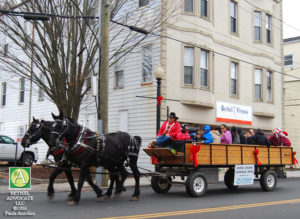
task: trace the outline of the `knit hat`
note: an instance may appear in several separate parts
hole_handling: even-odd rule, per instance
[[[288,136],[288,133],[285,131],[281,132],[286,136]]]
[[[276,130],[276,134],[280,134],[282,132],[280,128],[276,128],[275,132]]]

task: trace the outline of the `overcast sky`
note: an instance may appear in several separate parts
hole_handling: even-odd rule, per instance
[[[287,38],[298,36],[300,36],[300,0],[283,0],[283,22],[284,20],[283,27],[283,35],[284,39]]]

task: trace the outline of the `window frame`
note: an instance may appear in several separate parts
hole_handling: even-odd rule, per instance
[[[230,20],[229,29],[230,33],[234,35],[238,35],[239,31],[237,30],[239,30],[238,25],[238,2],[237,2],[234,0],[230,0],[229,3],[229,10]],[[232,9],[231,5],[234,4],[235,11],[235,15],[234,20],[235,18],[235,32],[232,31],[232,13],[231,9]]]
[[[138,8],[140,8],[147,7],[150,3],[150,1],[148,0],[138,0]],[[143,3],[141,6],[141,1]]]
[[[3,56],[6,57],[8,56],[9,44],[7,43],[5,43],[3,49]]]
[[[187,46],[186,44],[183,48],[183,75],[182,73],[183,79],[183,86],[186,87],[194,87],[195,81],[195,61],[196,53],[195,55],[196,49],[196,48],[192,46]],[[185,59],[186,61],[185,56],[186,58],[185,54],[186,48],[194,49],[193,50],[192,65],[186,65],[186,64]],[[188,67],[192,67],[192,75],[191,73],[192,80],[191,78],[192,82],[193,83],[185,83],[185,68],[186,66]]]
[[[210,16],[209,11],[209,7],[210,9],[209,5],[209,1],[207,0],[200,0],[200,14],[199,12],[200,16],[201,17],[207,19],[209,19]],[[205,1],[206,5],[206,15],[203,15],[202,13],[203,5],[203,1]]]
[[[124,69],[125,57],[123,53],[117,53],[115,57],[115,61],[116,61],[114,65],[114,89],[123,89],[124,87]],[[119,84],[118,81],[119,75],[122,75],[122,79],[121,82],[123,83]]]
[[[230,89],[229,87],[230,92],[230,96],[232,97],[239,98],[239,62],[235,60],[231,60],[230,63],[229,67],[230,73]],[[236,84],[236,93],[233,93],[232,90],[232,81],[235,80]],[[235,70],[236,78],[232,78],[232,67],[233,63],[235,66]]]
[[[210,65],[210,51],[206,49],[201,48],[200,51],[200,69],[199,73],[200,75],[199,80],[199,84],[200,88],[204,88],[207,89],[211,86],[209,86],[210,82],[209,84],[210,79],[209,77],[210,73],[209,69]],[[205,52],[206,54],[206,67],[204,68],[202,68],[202,52]],[[202,73],[203,71],[201,70],[205,70],[206,76],[206,85],[202,85]]]
[[[265,16],[265,20],[266,36],[265,34],[266,39],[266,43],[268,44],[272,44],[272,22],[273,24],[272,19],[272,15],[268,13],[266,13]],[[268,35],[270,39],[268,41]],[[269,20],[269,24],[268,22]],[[268,27],[269,25],[269,29]]]
[[[38,89],[38,100],[39,102],[43,102],[44,101],[45,93],[43,89],[39,86]],[[42,74],[40,74],[39,77],[40,80],[43,84],[45,81],[45,76]]]
[[[293,67],[294,65],[294,55],[292,54],[286,54],[288,55],[284,55],[284,63],[284,67]],[[288,65],[285,64],[286,62],[286,58],[287,56],[291,56],[291,58],[292,64]]]
[[[263,42],[262,41],[262,12],[260,11],[255,10],[253,14],[253,24],[254,42],[259,43]],[[256,26],[255,22],[256,24],[256,18],[255,14],[258,13],[260,14],[259,21],[260,25],[261,26]],[[257,40],[256,37],[256,29],[259,27],[259,38],[261,39]]]
[[[183,14],[192,15],[196,15],[195,8],[196,10],[195,4],[195,0],[182,0],[182,5],[183,3],[182,8]],[[191,11],[186,11],[185,8],[185,4],[186,6],[185,2],[187,1],[192,1],[193,6],[192,4],[193,9],[192,13]]]
[[[259,67],[255,67],[257,68],[254,68],[254,90],[253,88],[254,92],[254,97],[255,101],[262,102],[263,100],[263,69]],[[256,81],[256,71],[259,70],[261,74],[260,76],[261,78],[260,77],[261,81],[260,84],[257,84]],[[256,95],[256,85],[260,85],[260,98],[257,98]]]
[[[266,101],[270,103],[273,103],[274,98],[274,94],[273,92],[274,84],[273,86],[274,82],[274,75],[272,70],[267,70],[266,73]],[[271,83],[271,89],[269,89],[269,82]],[[269,74],[271,74],[271,79],[269,80]],[[270,99],[269,97],[269,93],[271,97]]]
[[[142,76],[141,74],[142,78],[142,84],[154,83],[153,82],[153,46],[152,44],[149,44],[142,46]],[[150,72],[151,79],[146,81],[146,79],[145,81],[146,75],[144,74],[145,52],[145,48],[148,48],[146,47],[150,47],[151,55],[151,74]]]
[[[5,107],[6,106],[7,88],[7,82],[2,82],[1,85],[1,107]]]
[[[19,103],[20,105],[24,104],[25,100],[25,78],[23,77],[21,78],[19,78]]]

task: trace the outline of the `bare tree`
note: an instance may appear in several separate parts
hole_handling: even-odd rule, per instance
[[[46,0],[28,0],[16,5],[10,5],[13,1],[6,0],[6,4],[3,4],[2,15],[0,21],[0,32],[10,40],[12,45],[9,50],[2,50],[0,53],[1,70],[11,74],[15,74],[30,80],[43,90],[49,98],[57,107],[59,111],[72,118],[77,120],[80,111],[80,107],[90,89],[90,85],[89,81],[91,74],[98,74],[99,46],[97,38],[99,29],[98,25],[98,21],[95,16],[98,9],[98,0],[56,0],[52,1]],[[147,37],[147,34],[142,34],[136,31],[130,30],[129,26],[136,26],[147,29],[148,32],[159,31],[161,23],[161,17],[153,15],[150,17],[142,11],[136,11],[136,0],[112,0],[111,5],[111,18],[113,21],[111,27],[111,35],[110,40],[112,44],[122,36],[121,43],[111,49],[110,66],[119,60],[111,59],[122,52],[122,56],[131,51],[143,40]],[[24,13],[32,12],[31,16],[26,15],[34,20],[26,21],[18,15],[24,15]],[[40,21],[47,17],[51,18],[46,21]],[[146,15],[147,19],[143,19]],[[122,58],[119,54],[118,58]]]

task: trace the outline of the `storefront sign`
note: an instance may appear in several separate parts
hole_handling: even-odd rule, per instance
[[[216,102],[216,121],[219,122],[231,123],[242,124],[252,125],[252,107],[241,105],[234,104],[222,102]]]

